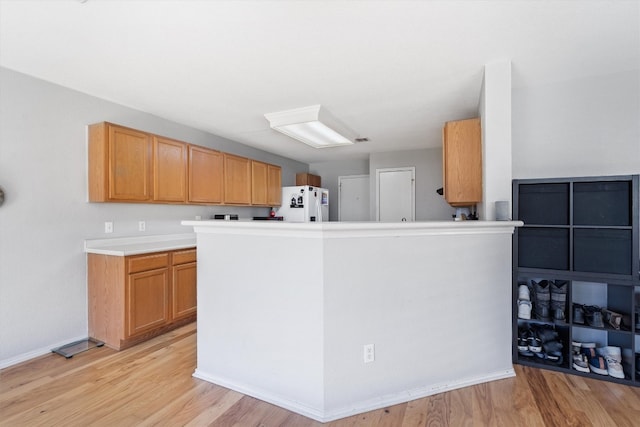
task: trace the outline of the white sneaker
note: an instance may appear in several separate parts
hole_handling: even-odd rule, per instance
[[[518,318],[523,319],[531,319],[531,317],[532,305],[530,301],[526,300],[519,300],[518,303]]]
[[[519,285],[518,292],[518,300],[526,301],[530,301],[530,291],[528,287],[529,286],[522,284],[524,285]]]
[[[604,357],[607,363],[607,371],[608,375],[615,378],[624,379],[625,377],[621,362],[622,360],[621,351],[620,347],[608,346],[598,349],[599,354]]]

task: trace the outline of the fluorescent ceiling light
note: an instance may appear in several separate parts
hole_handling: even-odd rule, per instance
[[[320,105],[315,105],[291,110],[265,114],[265,118],[270,122],[270,127],[290,137],[316,148],[324,148],[354,144],[354,136],[352,132],[330,115],[326,110],[322,109]]]

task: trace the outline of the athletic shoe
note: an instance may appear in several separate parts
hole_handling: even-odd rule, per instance
[[[572,349],[573,369],[582,372],[588,373],[590,372],[587,358],[585,354],[581,353],[581,349],[582,343],[574,341],[572,343]]]
[[[520,284],[518,290],[518,300],[529,301],[530,301],[530,292],[529,287],[525,284]]]
[[[589,366],[592,372],[602,375],[608,375],[607,363],[604,357],[598,355],[590,359],[589,360]]]
[[[530,330],[528,336],[528,347],[530,351],[537,354],[542,352],[542,342],[540,338],[538,337],[536,332]]]
[[[531,319],[532,305],[530,301],[526,300],[519,300],[518,303],[518,318],[523,319]]]
[[[621,362],[622,360],[621,351],[620,347],[611,346],[607,346],[600,349],[598,351],[602,357],[606,360],[607,371],[608,375],[615,378],[624,379],[625,377]]]
[[[519,354],[523,356],[530,357],[534,355],[529,349],[528,338],[530,331],[524,328],[519,328],[518,333],[518,350]]]

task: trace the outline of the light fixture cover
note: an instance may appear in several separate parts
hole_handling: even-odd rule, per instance
[[[319,105],[265,114],[265,118],[270,122],[270,127],[286,135],[316,148],[325,148],[353,144],[355,134],[339,122],[324,109]]]

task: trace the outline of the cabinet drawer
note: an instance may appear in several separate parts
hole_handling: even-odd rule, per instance
[[[132,257],[128,259],[128,269],[129,273],[133,273],[166,267],[169,265],[169,253],[157,253],[159,254],[148,255],[136,257]]]
[[[197,257],[196,253],[196,249],[187,249],[189,250],[177,251],[173,253],[173,265],[184,264],[184,263],[195,262]]]

